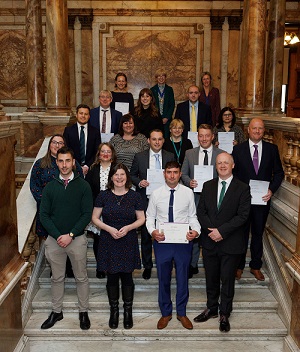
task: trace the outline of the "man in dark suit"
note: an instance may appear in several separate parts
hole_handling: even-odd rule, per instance
[[[163,142],[164,144],[163,132],[159,130],[154,130],[150,132],[150,136],[148,140],[150,147],[150,149],[136,154],[134,158],[130,172],[132,182],[136,188],[136,191],[141,194],[145,210],[147,209],[148,203],[148,198],[146,194],[146,189],[150,184],[147,178],[147,169],[154,169],[158,168],[163,169],[167,162],[175,160],[173,153],[162,150]],[[147,230],[146,225],[141,226],[141,242],[142,262],[144,267],[143,278],[146,280],[150,279],[153,265],[152,258],[152,239]],[[158,158],[159,166],[155,159]]]
[[[189,131],[196,132],[201,124],[207,124],[212,125],[211,110],[209,106],[199,101],[200,91],[198,86],[193,85],[188,88],[187,94],[188,100],[178,104],[176,110],[175,114],[175,118],[181,119],[183,121],[185,128],[184,127],[183,137],[187,137]],[[193,115],[195,118],[194,120]]]
[[[263,141],[263,137],[265,129],[263,120],[255,118],[250,121],[248,129],[249,140],[234,147],[232,153],[235,163],[234,175],[244,182],[249,184],[250,180],[258,180],[270,182],[267,194],[262,198],[266,205],[251,205],[250,220],[245,232],[245,240],[248,248],[250,226],[251,228],[251,244],[250,248],[251,252],[250,271],[257,280],[264,281],[264,276],[261,271],[263,250],[263,234],[268,215],[270,208],[270,201],[272,196],[278,189],[284,177],[284,173],[280,159],[278,148],[276,145]],[[240,280],[245,266],[246,251],[236,272],[236,278]]]
[[[224,151],[212,145],[212,142],[214,138],[213,130],[211,125],[201,124],[198,129],[198,139],[200,146],[186,151],[184,161],[182,167],[182,180],[185,186],[190,187],[192,190],[198,186],[198,182],[194,178],[194,165],[214,165],[213,175],[214,179],[217,175],[215,166],[216,160],[217,155]],[[194,274],[198,274],[198,261],[200,252],[199,245],[198,241],[194,241],[193,252],[190,269],[189,277],[192,278]],[[196,208],[199,202],[200,196],[199,191],[194,193]]]
[[[232,171],[234,167],[234,162],[231,155],[225,152],[217,155],[216,166],[219,177],[204,183],[197,212],[199,221],[201,226],[202,250],[206,281],[207,307],[201,314],[194,318],[194,322],[204,322],[211,318],[218,317],[218,310],[220,314],[220,331],[227,332],[230,330],[229,317],[232,310],[232,304],[234,295],[235,273],[242,254],[245,250],[244,229],[249,216],[251,204],[250,186],[242,182],[232,175]]]
[[[91,109],[91,114],[90,123],[93,127],[97,128],[100,133],[114,133],[114,134],[118,133],[119,126],[120,120],[122,116],[122,113],[114,109],[110,108],[110,104],[112,101],[112,95],[110,91],[106,90],[102,90],[99,94],[99,100],[100,106],[96,108]]]
[[[153,93],[155,99],[155,103],[157,108],[160,112],[163,121],[164,127],[164,135],[166,138],[170,135],[169,126],[172,119],[173,114],[175,106],[175,102],[173,88],[166,84],[167,75],[165,71],[161,69],[156,71],[155,77],[157,81],[157,84],[150,88]]]
[[[73,150],[75,158],[81,166],[83,171],[83,174],[86,175],[89,169],[90,165],[94,162],[95,156],[97,152],[98,147],[101,142],[101,138],[97,129],[88,124],[90,117],[90,110],[89,106],[84,104],[79,104],[76,109],[76,115],[77,123],[71,126],[65,128],[63,135],[66,140],[67,146]]]

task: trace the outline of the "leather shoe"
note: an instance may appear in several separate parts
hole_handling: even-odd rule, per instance
[[[104,271],[100,271],[96,270],[96,277],[99,279],[105,278],[105,276],[106,276]]]
[[[227,316],[223,315],[221,315],[220,318],[219,322],[220,322],[219,330],[222,332],[229,332],[230,330],[230,324]]]
[[[191,322],[187,316],[181,316],[177,315],[177,320],[179,320],[184,328],[189,329],[189,330],[193,329],[193,326]]]
[[[240,280],[242,276],[243,272],[243,270],[241,269],[237,269],[236,272],[235,276],[236,280]]]
[[[192,276],[199,273],[199,271],[198,267],[194,267],[190,265],[189,270],[189,278],[190,278],[194,277]]]
[[[218,313],[216,312],[214,312],[209,309],[205,309],[204,311],[194,318],[194,322],[204,322],[210,319],[211,318],[216,318],[218,317]]]
[[[90,325],[90,320],[88,314],[88,312],[80,312],[79,315],[80,324],[80,328],[83,330],[87,330],[89,329],[91,324]]]
[[[169,315],[165,317],[161,317],[157,323],[157,329],[161,330],[162,329],[163,329],[168,326],[169,322],[172,318],[172,315]]]
[[[252,269],[251,268],[250,273],[254,275],[256,279],[260,281],[264,281],[265,279],[264,275],[262,273],[259,269]]]
[[[52,327],[58,321],[62,320],[63,318],[63,314],[62,312],[58,313],[52,311],[47,320],[41,325],[41,329],[48,329]]]
[[[145,268],[142,275],[145,280],[149,280],[151,277],[152,270],[151,268],[149,269]]]

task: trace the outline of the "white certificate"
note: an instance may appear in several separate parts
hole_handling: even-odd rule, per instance
[[[128,113],[129,113],[129,103],[127,102],[115,102],[115,110],[116,110],[122,113],[122,115],[124,115]]]
[[[188,231],[189,233],[189,224],[187,223],[180,223],[168,222],[170,223],[166,223],[160,224],[159,228],[159,232],[164,234],[165,238],[165,240],[164,241],[160,241],[160,243],[175,243],[188,244],[189,242],[186,237],[187,233]]]
[[[194,187],[194,192],[202,192],[202,190],[204,182],[205,182],[212,179],[213,177],[213,165],[194,165],[194,179],[197,181],[198,185],[195,189]]]
[[[162,169],[147,169],[147,181],[149,182],[149,186],[147,187],[146,188],[146,195],[150,195],[154,190],[165,184],[165,181],[163,173],[164,170]]]
[[[194,148],[199,146],[198,136],[198,132],[194,132],[188,131],[188,139],[190,139],[192,143],[193,147]]]
[[[218,132],[218,136],[219,148],[231,154],[233,149],[233,142],[235,137],[235,133],[233,132]]]
[[[109,142],[110,140],[114,135],[114,133],[101,133],[101,142],[104,143]]]
[[[263,195],[264,196],[268,193],[269,183],[268,181],[250,180],[249,185],[250,185],[251,199],[251,204],[254,205],[265,205],[268,203],[264,201],[262,199]]]

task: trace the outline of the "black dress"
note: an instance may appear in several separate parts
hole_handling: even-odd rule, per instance
[[[167,138],[164,143],[163,145],[163,149],[167,151],[171,152],[175,155],[176,161],[178,161],[182,166],[186,151],[187,150],[188,150],[193,148],[192,141],[191,143],[190,139],[182,138],[182,143],[180,147],[180,142],[175,142],[173,146],[173,144],[169,137]],[[175,152],[174,146],[175,145],[176,150]],[[178,155],[179,153],[179,159],[178,157],[177,153]]]
[[[117,92],[111,91],[113,99],[110,105],[111,108],[115,109],[115,103],[118,102],[125,103],[129,103],[129,113],[133,113],[134,109],[134,101],[132,93],[126,92]]]
[[[162,120],[162,118],[160,114],[156,117],[151,117],[149,110],[150,109],[142,109],[142,115],[140,116],[136,116],[135,114],[135,120],[136,126],[138,131],[143,134],[148,138],[149,138],[150,132],[155,129],[158,129],[164,132],[164,126]]]
[[[130,273],[137,269],[141,269],[141,263],[138,242],[138,237],[135,229],[128,232],[127,235],[119,239],[115,239],[107,232],[102,229],[99,241],[97,260],[97,271],[106,271],[112,274],[121,272]],[[100,192],[96,200],[95,207],[103,208],[102,211],[102,218],[104,223],[119,230],[121,228],[132,223],[136,220],[135,210],[144,210],[140,194],[130,189],[124,196],[117,196],[110,190]]]

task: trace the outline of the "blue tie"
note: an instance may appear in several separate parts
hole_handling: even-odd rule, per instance
[[[170,192],[171,192],[170,194],[169,207],[168,218],[169,222],[174,222],[173,206],[174,202],[174,194],[175,190],[173,189],[171,189]]]
[[[85,161],[85,139],[84,126],[81,126],[80,137],[79,141],[80,143],[80,157],[81,165],[84,165]]]
[[[159,158],[159,154],[154,154],[155,158],[156,158],[155,163],[155,169],[161,169],[161,166]]]

